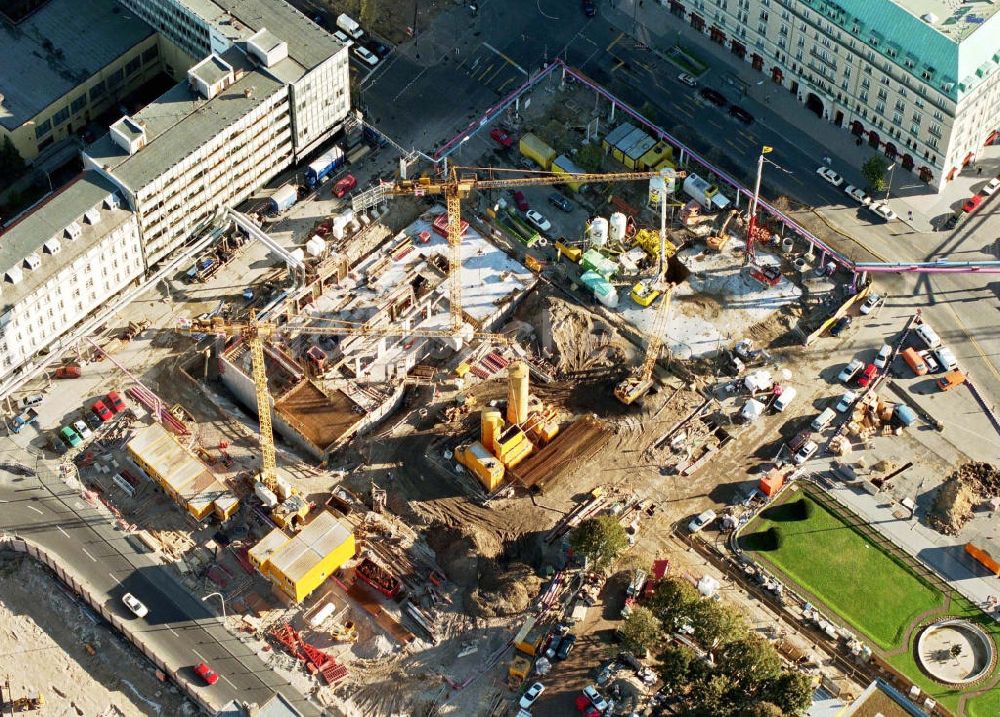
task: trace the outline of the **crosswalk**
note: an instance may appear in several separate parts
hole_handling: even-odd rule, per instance
[[[459,64],[458,69],[478,82],[494,91],[497,95],[502,96],[512,91],[527,78],[527,73],[511,58],[487,43],[480,43],[472,54],[468,56]]]

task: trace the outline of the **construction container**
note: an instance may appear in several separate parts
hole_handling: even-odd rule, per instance
[[[618,161],[624,164],[625,160],[625,155],[639,143],[646,139],[651,139],[642,129],[636,129],[627,135],[614,145],[611,152],[612,157]],[[646,146],[645,151],[652,147],[652,142]]]
[[[665,160],[672,160],[673,156],[673,147],[664,140],[657,142],[644,154],[639,159],[636,165],[638,169],[647,170],[654,169]]]
[[[608,279],[616,273],[619,268],[618,264],[594,249],[589,249],[583,255],[581,259],[581,265],[586,269],[597,273],[603,278]]]
[[[577,174],[583,174],[584,170],[579,167],[564,155],[560,155],[552,161],[550,168],[554,173]],[[566,182],[564,186],[575,192],[580,192],[586,185],[581,182]]]
[[[758,485],[758,489],[766,496],[772,496],[776,494],[783,485],[784,479],[782,473],[777,469],[772,469],[761,478]]]
[[[530,159],[543,169],[548,170],[551,166],[553,160],[557,157],[557,152],[533,133],[526,133],[520,138],[519,145],[519,149],[522,155]]]
[[[292,185],[285,185],[274,192],[269,199],[270,209],[275,212],[279,212],[284,211],[294,205],[298,197],[298,192],[296,187]]]
[[[645,156],[656,144],[657,141],[647,135],[638,140],[631,148],[624,152],[623,162],[628,169],[639,169],[641,158]]]
[[[477,441],[470,444],[459,446],[455,451],[455,459],[473,473],[488,492],[493,492],[502,482],[504,474],[504,466],[481,442]]]
[[[318,236],[314,236],[305,244],[306,253],[312,257],[320,257],[325,253],[326,245],[323,239]]]
[[[633,125],[629,123],[622,123],[607,134],[602,142],[602,148],[606,154],[610,154],[614,146],[628,135],[634,132],[637,128]]]
[[[587,271],[580,277],[580,281],[589,289],[593,292],[598,301],[609,308],[617,308],[619,301],[617,290],[603,277],[599,274],[593,271]]]

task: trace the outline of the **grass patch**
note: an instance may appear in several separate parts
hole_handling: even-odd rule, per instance
[[[806,496],[793,502],[786,502],[770,508],[752,522],[747,533],[739,539],[745,549],[753,551],[753,545],[761,541],[756,535],[777,527],[780,539],[763,539],[777,546],[761,556],[797,582],[880,648],[889,650],[898,645],[908,624],[922,612],[944,604],[943,595],[917,577],[906,567],[874,545],[839,518]],[[795,505],[801,502],[812,506]]]
[[[709,65],[691,50],[681,45],[675,45],[665,53],[666,58],[671,62],[687,72],[697,77],[701,76],[709,69]]]

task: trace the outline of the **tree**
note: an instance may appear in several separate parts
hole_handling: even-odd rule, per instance
[[[726,604],[711,600],[700,600],[692,606],[691,622],[696,640],[707,650],[714,653],[717,647],[742,638],[747,634],[747,625],[743,616],[732,607]]]
[[[695,605],[700,601],[701,597],[696,588],[686,581],[671,577],[667,577],[658,584],[650,601],[650,605],[655,615],[667,630],[672,630],[691,621]]]
[[[584,169],[591,172],[597,172],[601,169],[603,158],[603,152],[598,144],[588,142],[583,144],[574,156],[574,162]]]
[[[812,704],[813,686],[812,679],[808,676],[799,672],[783,672],[775,678],[769,681],[763,686],[762,694],[766,695],[767,700],[778,706],[782,714],[795,717],[804,714]]]
[[[738,717],[786,717],[781,708],[770,702],[758,702],[751,705],[738,713]]]
[[[576,553],[583,555],[600,567],[607,567],[628,545],[627,533],[614,516],[607,515],[586,520],[573,530],[570,536],[570,544]]]
[[[886,190],[886,173],[888,169],[888,165],[885,159],[881,156],[876,154],[872,156],[862,164],[861,171],[871,191],[876,192],[881,192]]]
[[[748,699],[757,695],[763,683],[776,679],[782,674],[780,657],[768,641],[753,633],[749,633],[742,638],[726,642],[718,651],[716,663],[718,671],[727,675],[736,686],[742,691]]]
[[[627,648],[639,655],[643,655],[659,641],[661,634],[661,625],[650,609],[644,606],[633,606],[628,616],[624,621],[620,629],[622,638]]]
[[[690,648],[683,646],[669,646],[658,656],[658,673],[663,684],[663,690],[668,693],[678,691],[690,682],[692,675],[692,664],[698,660],[695,654]]]
[[[729,717],[735,714],[735,710],[731,696],[733,686],[727,675],[716,673],[707,673],[706,678],[691,685],[690,697],[692,708],[685,713],[693,717]]]

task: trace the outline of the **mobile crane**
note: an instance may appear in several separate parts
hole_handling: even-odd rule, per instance
[[[669,311],[672,295],[675,285],[663,283],[662,279],[653,285],[652,289],[661,293],[660,303],[657,307],[654,316],[652,328],[647,334],[648,341],[644,361],[633,374],[622,381],[615,387],[614,392],[616,398],[626,405],[630,405],[649,390],[653,384],[652,378],[653,370],[663,343],[663,337],[669,317]]]

